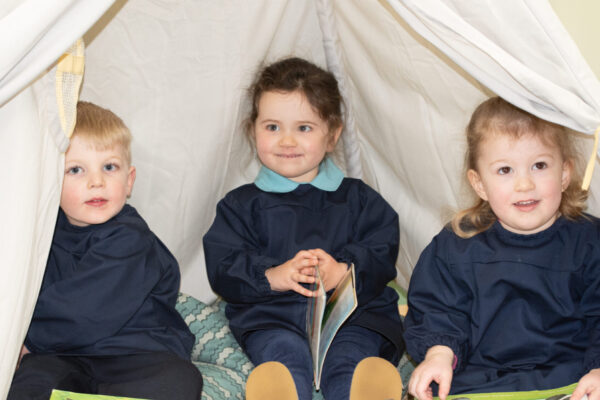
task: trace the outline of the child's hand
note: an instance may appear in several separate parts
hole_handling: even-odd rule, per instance
[[[425,359],[417,367],[412,374],[408,386],[408,392],[420,400],[432,400],[433,394],[430,385],[432,381],[438,382],[439,388],[438,395],[441,400],[445,400],[450,390],[451,381],[453,376],[453,371],[452,367],[454,359],[454,352],[447,346],[436,345],[431,347],[427,352]]]
[[[24,355],[30,353],[30,352],[25,345],[22,345],[22,348],[19,355],[17,363],[17,367],[19,366]]]
[[[339,263],[330,255],[322,249],[314,249],[309,251],[318,258],[319,271],[321,279],[323,283],[325,291],[328,291],[336,287],[341,280],[348,269],[348,265],[345,263]]]
[[[580,379],[573,393],[570,398],[572,400],[580,400],[583,396],[587,394],[589,400],[600,400],[600,368],[590,371]]]
[[[318,263],[317,257],[309,251],[301,250],[294,257],[283,264],[266,270],[265,275],[273,291],[283,291],[292,290],[307,297],[314,297],[316,293],[303,287],[300,283],[313,283],[315,280],[314,276],[315,272],[315,267]]]

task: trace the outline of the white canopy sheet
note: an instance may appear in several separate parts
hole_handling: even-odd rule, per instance
[[[54,88],[55,60],[86,31],[86,68],[81,97],[111,109],[123,118],[134,134],[133,157],[138,172],[131,202],[178,258],[183,275],[182,290],[208,302],[214,298],[205,276],[201,239],[214,217],[216,203],[228,190],[253,179],[259,167],[239,127],[246,113],[245,92],[259,64],[294,54],[331,67],[338,74],[352,119],[352,133],[346,133],[345,157],[339,154],[342,166],[379,190],[400,214],[401,252],[398,261],[399,283],[406,287],[419,253],[458,206],[466,205],[462,168],[465,126],[475,105],[495,92],[541,116],[589,134],[600,124],[598,83],[546,2],[521,0],[464,2],[449,0],[337,0],[333,1],[259,0],[250,1],[144,0],[95,1],[75,0],[11,0],[0,5],[0,150],[9,167],[0,173],[5,189],[0,199],[0,247],[3,296],[0,305],[0,398],[6,393],[40,285],[59,200],[65,137],[58,120]],[[591,212],[598,211],[597,193],[600,183],[597,172],[592,182]],[[592,140],[580,135],[585,157],[590,154]]]

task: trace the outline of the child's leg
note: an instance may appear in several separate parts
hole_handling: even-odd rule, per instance
[[[143,398],[158,400],[200,400],[202,392],[202,377],[199,371],[190,361],[182,359],[172,354],[155,352],[111,357],[86,357],[86,362],[93,375],[98,382],[98,394]]]
[[[382,357],[396,365],[399,357],[394,345],[388,340],[377,332],[357,326],[343,326],[336,335],[325,358],[321,381],[322,392],[326,400],[348,399],[350,395],[350,389],[355,368],[360,361],[368,357]]]
[[[269,329],[252,332],[248,335],[244,342],[245,350],[251,360],[256,366],[269,361],[278,361],[288,368],[292,375],[298,394],[300,400],[312,400],[313,384],[312,361],[308,345],[306,338],[286,329]]]
[[[8,400],[47,400],[50,396],[52,389],[59,389],[67,391],[90,393],[95,393],[96,389],[96,384],[86,372],[84,366],[80,364],[77,357],[33,354],[26,354],[23,358],[19,367],[16,371],[7,397]]]

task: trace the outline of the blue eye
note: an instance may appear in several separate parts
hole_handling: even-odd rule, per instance
[[[109,163],[104,165],[103,168],[104,171],[109,172],[115,171],[118,169],[118,165],[117,165],[113,163]]]
[[[276,132],[280,130],[280,127],[278,125],[274,124],[269,124],[267,125],[266,126],[266,130],[273,132]]]
[[[504,175],[510,173],[512,170],[512,168],[507,166],[502,166],[504,167],[500,167],[497,171],[499,175]]]
[[[312,127],[308,125],[300,125],[299,128],[300,131],[305,133],[308,132],[312,131]]]
[[[546,162],[536,162],[533,166],[532,168],[535,170],[539,170],[546,169],[548,167]]]
[[[75,167],[71,167],[66,170],[66,174],[73,175],[79,174],[83,172],[83,170],[82,168],[78,166],[73,166]]]

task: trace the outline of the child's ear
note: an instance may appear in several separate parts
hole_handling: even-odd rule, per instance
[[[488,197],[478,172],[470,168],[467,172],[467,176],[470,184],[480,198],[487,202]]]
[[[328,144],[327,148],[327,152],[333,152],[338,141],[340,137],[341,133],[343,129],[343,125],[341,125],[333,131]]]
[[[130,166],[129,169],[127,180],[127,197],[130,197],[131,195],[136,176],[136,169],[134,166]]]
[[[570,183],[571,177],[571,173],[573,165],[574,164],[570,161],[567,161],[563,162],[562,174],[561,183],[561,187],[563,192],[566,190]]]

